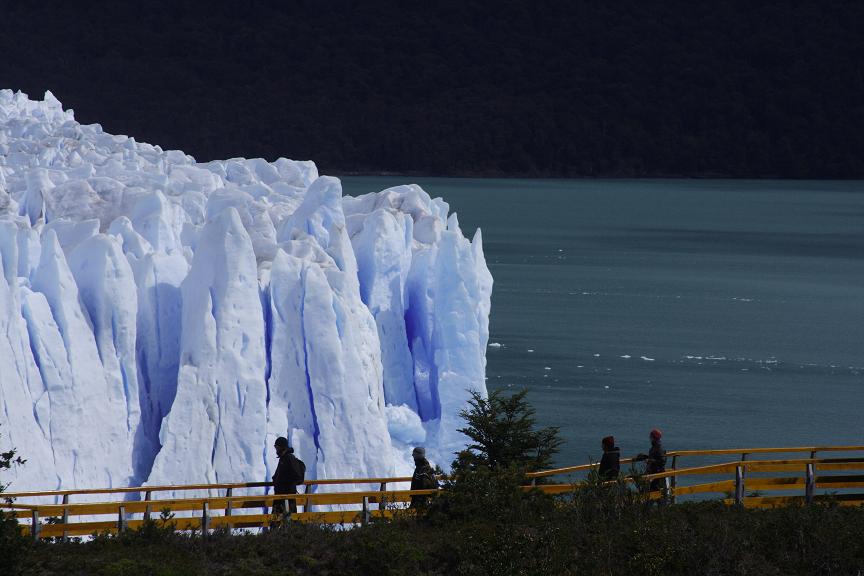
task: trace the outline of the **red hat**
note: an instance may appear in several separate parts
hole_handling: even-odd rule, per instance
[[[650,438],[653,440],[658,440],[662,437],[662,433],[659,429],[655,428],[650,431]]]
[[[614,447],[615,443],[615,441],[614,436],[607,436],[602,439],[602,446],[606,449],[610,449]]]

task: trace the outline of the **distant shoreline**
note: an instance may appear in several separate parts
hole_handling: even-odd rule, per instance
[[[526,179],[549,180],[720,180],[765,181],[779,180],[790,181],[864,181],[864,175],[860,178],[842,178],[826,176],[801,178],[795,178],[772,175],[753,176],[745,175],[733,175],[716,173],[694,174],[667,174],[645,175],[619,174],[609,175],[555,175],[530,173],[477,172],[434,173],[413,171],[403,172],[381,171],[350,171],[326,168],[322,170],[319,165],[319,171],[323,174],[350,177],[381,177],[477,179],[494,179],[517,180]]]

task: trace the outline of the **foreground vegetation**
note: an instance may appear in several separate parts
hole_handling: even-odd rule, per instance
[[[507,396],[495,391],[486,398],[475,394],[463,414],[469,446],[452,465],[453,474],[442,491],[419,517],[405,510],[394,519],[351,528],[293,524],[262,534],[176,534],[168,517],[146,524],[141,530],[116,536],[98,535],[88,542],[32,542],[20,536],[14,520],[0,516],[0,574],[129,575],[312,575],[424,575],[713,574],[860,574],[864,567],[864,508],[841,508],[833,504],[765,510],[744,510],[713,502],[661,506],[648,500],[642,480],[601,484],[595,474],[568,494],[555,497],[524,489],[526,471],[547,467],[561,442],[556,428],[535,429],[534,414],[522,391]],[[0,455],[0,469],[13,465],[14,451]]]
[[[478,470],[437,498],[421,521],[409,516],[347,530],[297,524],[262,535],[177,535],[155,523],[140,531],[116,537],[98,537],[87,543],[30,543],[23,539],[4,537],[0,556],[2,574],[184,575],[207,574],[332,574],[337,575],[460,574],[858,574],[864,567],[864,509],[817,506],[752,511],[727,507],[715,502],[660,507],[644,500],[638,494],[623,487],[608,489],[594,483],[567,496],[555,498],[520,490],[516,474]]]

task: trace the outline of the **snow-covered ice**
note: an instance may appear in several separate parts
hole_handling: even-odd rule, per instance
[[[357,198],[343,197],[340,180],[320,175],[313,161],[234,159],[199,163],[188,155],[104,132],[99,125],[82,125],[48,92],[42,102],[2,89],[0,103],[0,448],[15,446],[28,464],[8,473],[14,490],[108,487],[140,484],[259,481],[268,479],[276,465],[272,440],[285,435],[307,465],[307,478],[383,476],[409,471],[411,447],[425,444],[430,460],[445,467],[464,444],[458,414],[474,389],[485,394],[485,368],[492,280],[484,260],[480,230],[466,239],[447,203],[410,184]]]

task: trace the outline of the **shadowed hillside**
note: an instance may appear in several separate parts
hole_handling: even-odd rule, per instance
[[[147,3],[63,4],[2,1],[0,85],[39,96],[48,88],[84,122],[101,121],[107,130],[189,152],[201,160],[238,156],[313,158],[325,172],[395,172],[459,175],[611,176],[864,177],[864,35],[864,2],[718,0],[714,2],[589,2],[446,0],[418,3],[387,0],[364,2],[341,0],[193,4],[156,0]]]

